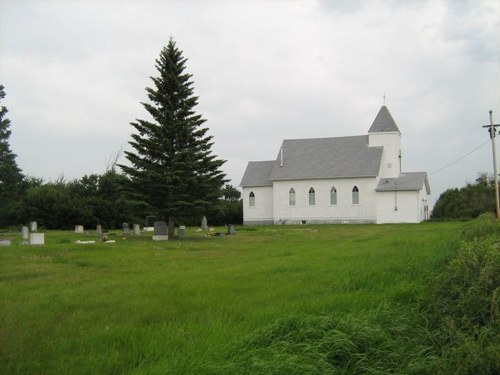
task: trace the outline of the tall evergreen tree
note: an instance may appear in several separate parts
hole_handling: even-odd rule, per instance
[[[8,109],[1,104],[5,96],[4,86],[0,84],[0,225],[6,225],[13,224],[16,219],[15,208],[19,200],[22,186],[23,176],[15,161],[16,155],[10,150],[9,139],[11,134],[10,127],[10,121],[6,116]]]
[[[119,165],[130,177],[132,190],[161,215],[169,220],[169,236],[173,236],[175,218],[181,216],[189,216],[202,213],[221,196],[221,188],[226,181],[225,175],[219,168],[226,162],[211,153],[212,137],[207,135],[208,128],[202,126],[206,120],[194,111],[198,98],[193,95],[193,85],[190,74],[185,73],[186,59],[171,38],[168,45],[163,48],[156,62],[159,77],[151,77],[154,87],[146,89],[150,103],[142,103],[154,121],[137,120],[131,124],[137,132],[131,135],[132,139],[129,143],[136,152],[124,152],[132,166]]]

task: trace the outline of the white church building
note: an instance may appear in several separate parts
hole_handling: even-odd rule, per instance
[[[241,182],[243,202],[243,219],[245,225],[280,224],[365,223],[417,223],[428,218],[427,196],[431,193],[426,172],[401,172],[401,133],[385,104],[377,115],[367,135],[327,138],[301,139],[287,139],[283,141],[275,160],[249,162]]]

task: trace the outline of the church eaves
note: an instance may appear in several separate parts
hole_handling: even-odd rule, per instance
[[[386,105],[382,106],[373,123],[368,132],[369,133],[394,132],[400,132],[398,128],[387,107],[385,106]]]

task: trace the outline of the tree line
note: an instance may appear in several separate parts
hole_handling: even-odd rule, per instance
[[[213,140],[204,124],[206,120],[194,110],[199,98],[194,95],[192,76],[185,72],[187,60],[171,38],[156,61],[157,77],[150,77],[154,84],[146,89],[149,101],[142,104],[152,120],[147,121],[138,119],[130,124],[134,129],[129,143],[133,150],[124,152],[129,164],[118,165],[123,173],[116,172],[114,168],[101,175],[92,175],[68,182],[61,178],[54,182],[45,183],[39,179],[24,176],[14,160],[16,156],[10,149],[8,141],[10,134],[10,121],[6,118],[7,110],[3,105],[0,112],[0,226],[10,226],[35,220],[48,229],[67,229],[79,224],[90,227],[99,224],[109,228],[117,228],[124,222],[143,223],[148,214],[169,221],[169,235],[173,236],[174,224],[196,225],[200,223],[202,216],[207,216],[210,225],[237,224],[242,223],[242,205],[239,191],[229,184],[221,168],[225,161],[212,153]],[[0,85],[0,101],[5,97],[4,87]]]
[[[452,188],[445,191],[441,194],[435,204],[432,214],[432,219],[467,219],[476,218],[482,214],[490,212],[494,214],[496,210],[494,178],[482,172],[475,181],[466,184],[466,186],[459,188]]]

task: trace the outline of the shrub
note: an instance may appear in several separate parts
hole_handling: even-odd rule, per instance
[[[437,327],[436,336],[440,338],[442,355],[436,364],[435,373],[442,374],[487,374],[500,373],[500,269],[500,226],[494,216],[486,214],[466,224],[462,232],[462,242],[455,255],[438,280],[433,294],[432,311]]]

